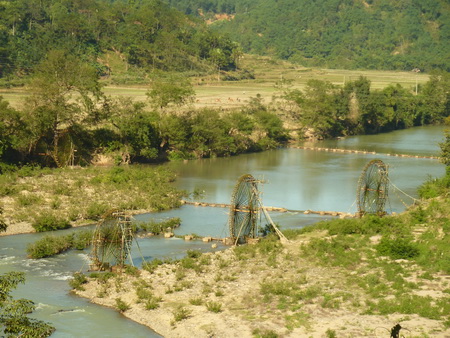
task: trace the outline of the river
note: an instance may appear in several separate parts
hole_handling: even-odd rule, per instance
[[[443,139],[443,127],[430,126],[398,131],[385,134],[358,136],[315,143],[315,147],[355,149],[375,151],[379,154],[364,154],[324,152],[291,148],[286,148],[228,158],[207,159],[165,164],[178,173],[176,186],[187,191],[200,191],[204,192],[199,200],[212,203],[228,203],[237,178],[248,173],[265,183],[260,184],[261,197],[264,205],[286,208],[293,211],[283,213],[271,213],[273,219],[283,228],[300,228],[325,218],[317,215],[304,215],[302,210],[356,212],[355,204],[357,181],[364,165],[372,159],[381,159],[389,166],[390,188],[387,212],[400,212],[417,197],[416,189],[426,178],[443,176],[445,167],[436,160],[429,159],[394,157],[384,154],[439,155],[439,144]],[[71,251],[57,257],[40,260],[27,259],[25,253],[27,244],[40,238],[43,233],[0,237],[0,274],[13,270],[26,272],[26,285],[20,285],[13,296],[31,299],[37,304],[37,310],[33,315],[37,318],[51,322],[57,329],[52,337],[159,337],[147,328],[126,319],[114,310],[94,305],[85,300],[71,295],[67,281],[74,271],[86,271],[88,263],[88,251]],[[222,237],[227,236],[227,209],[190,206],[186,205],[178,209],[165,212],[140,215],[136,216],[136,220],[161,219],[179,216],[182,220],[182,226],[175,230],[176,234],[195,234]],[[133,250],[133,260],[138,266],[143,258],[147,260],[157,257],[181,257],[188,249],[211,250],[210,244],[197,241],[189,242],[174,238],[168,239],[154,237],[139,240],[140,250]]]

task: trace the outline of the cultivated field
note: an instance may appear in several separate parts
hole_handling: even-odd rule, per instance
[[[260,94],[266,104],[275,96],[279,95],[287,88],[286,84],[280,87],[280,82],[289,83],[289,88],[302,90],[309,79],[317,79],[329,81],[336,85],[342,85],[347,82],[356,80],[360,76],[367,77],[372,83],[372,89],[381,89],[392,83],[398,83],[414,92],[416,84],[420,85],[428,81],[430,75],[422,73],[393,71],[370,71],[348,70],[306,68],[283,61],[277,61],[270,58],[250,55],[245,55],[240,62],[240,68],[250,70],[255,74],[255,79],[236,81],[219,81],[217,74],[205,77],[197,77],[193,79],[196,93],[195,107],[216,107],[229,108],[243,106],[250,98]],[[146,92],[149,88],[144,85],[122,86],[110,85],[106,79],[104,91],[107,95],[116,96],[125,96],[130,97],[137,101],[143,101],[147,100]],[[15,107],[19,107],[24,97],[27,93],[25,89],[0,89],[0,94]]]

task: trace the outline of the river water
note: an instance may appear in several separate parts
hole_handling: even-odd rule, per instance
[[[359,136],[316,143],[315,147],[343,148],[376,151],[377,155],[365,154],[324,152],[289,148],[227,158],[209,159],[165,164],[178,173],[176,186],[189,192],[196,190],[204,192],[199,200],[214,203],[230,203],[230,197],[237,179],[242,175],[248,173],[261,180],[260,189],[264,205],[287,208],[292,211],[284,213],[271,213],[272,218],[283,228],[300,228],[325,218],[317,215],[304,215],[302,210],[356,212],[355,202],[357,181],[364,165],[372,159],[381,159],[389,166],[390,188],[387,212],[400,212],[417,197],[416,188],[429,177],[438,177],[443,175],[445,167],[436,160],[426,159],[391,157],[383,154],[392,153],[430,156],[439,154],[438,142],[443,141],[443,127],[432,126],[408,129],[385,134]],[[21,286],[14,292],[14,296],[31,299],[38,305],[34,317],[53,323],[57,330],[52,337],[159,337],[147,328],[127,320],[115,311],[94,305],[83,299],[70,295],[67,281],[74,271],[86,271],[88,264],[88,251],[71,251],[57,257],[40,260],[26,259],[26,245],[39,239],[43,233],[0,237],[0,274],[13,270],[26,272],[26,284]],[[187,234],[194,233],[205,236],[227,237],[227,209],[185,205],[177,210],[136,216],[136,220],[161,219],[180,216],[183,225],[175,230],[176,234]],[[197,241],[189,242],[174,238],[170,239],[154,237],[138,240],[140,250],[133,250],[133,261],[138,266],[143,259],[147,260],[157,257],[180,257],[189,249],[211,251],[210,244]]]

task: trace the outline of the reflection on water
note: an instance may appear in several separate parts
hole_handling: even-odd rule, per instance
[[[280,149],[260,153],[243,155],[229,158],[212,159],[164,164],[178,172],[177,187],[191,192],[197,189],[205,191],[204,201],[214,203],[230,203],[230,195],[239,176],[249,173],[265,182],[261,187],[263,203],[267,206],[285,207],[294,211],[283,213],[271,213],[272,219],[285,228],[300,228],[322,219],[319,215],[304,215],[301,210],[356,212],[355,202],[357,181],[362,169],[368,161],[378,157],[389,165],[390,181],[409,195],[416,196],[417,186],[429,176],[442,176],[445,167],[436,160],[391,157],[380,155],[317,152],[298,149]],[[88,264],[87,251],[72,251],[60,256],[43,260],[26,259],[26,245],[40,238],[44,234],[30,234],[5,237],[0,237],[0,274],[12,270],[26,272],[27,283],[15,292],[15,296],[32,299],[38,306],[36,317],[50,322],[58,328],[53,337],[158,337],[155,333],[144,327],[127,320],[115,311],[94,305],[83,299],[70,295],[67,280],[74,271],[86,271]],[[424,127],[378,135],[351,137],[341,140],[324,141],[314,146],[367,150],[382,153],[393,153],[427,155],[439,154],[438,142],[442,141],[442,127]],[[203,236],[224,237],[228,235],[227,209],[187,206],[166,212],[139,215],[135,218],[139,221],[177,217],[182,218],[182,226],[174,230],[177,235],[196,233]],[[161,257],[179,258],[189,249],[211,251],[211,244],[198,241],[187,242],[176,238],[166,239],[159,237],[138,239],[139,247],[134,243],[133,262],[138,266],[145,260]],[[403,202],[413,202],[391,185],[389,211],[400,211],[405,209]]]
[[[445,128],[444,126],[427,126],[423,127],[419,127],[403,130],[399,130],[388,133],[372,135],[364,135],[344,138],[337,140],[328,140],[319,142],[314,146],[323,147],[374,151],[381,153],[402,154],[428,156],[439,156],[439,150],[438,143],[444,140],[443,132]]]
[[[261,153],[247,154],[229,158],[222,158],[173,163],[167,164],[178,173],[180,178],[176,183],[178,187],[187,191],[201,190],[205,191],[204,201],[214,203],[229,203],[232,190],[238,178],[243,174],[249,173],[265,182],[262,188],[264,205],[282,207],[297,210],[326,210],[348,212],[356,212],[355,202],[357,182],[362,170],[366,163],[375,158],[383,160],[389,167],[389,178],[394,185],[409,195],[417,197],[416,188],[430,176],[437,177],[443,175],[445,167],[436,160],[394,157],[383,155],[323,152],[299,149],[279,149]],[[321,142],[318,146],[364,149],[385,153],[399,153],[425,155],[435,155],[439,153],[438,143],[442,140],[442,127],[421,127],[387,134],[351,137],[341,140]],[[391,186],[390,211],[403,211],[405,207],[402,201],[411,204],[411,199],[403,196]],[[399,143],[388,144],[390,141]]]

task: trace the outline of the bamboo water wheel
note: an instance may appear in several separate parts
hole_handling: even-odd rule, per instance
[[[249,174],[245,174],[239,178],[233,190],[232,195],[229,216],[229,229],[230,237],[235,245],[239,243],[246,242],[251,238],[255,238],[258,237],[258,221],[262,212],[266,219],[273,228],[281,240],[288,241],[285,237],[274,223],[262,203],[258,186],[259,181]]]
[[[375,214],[381,216],[386,215],[385,206],[388,196],[388,169],[385,163],[380,160],[372,160],[364,167],[358,182],[357,195],[357,201],[358,213],[360,217],[364,216],[366,214]]]
[[[230,208],[229,225],[230,237],[237,242],[245,240],[246,237],[254,238],[257,234],[256,226],[259,213],[258,197],[257,182],[252,175],[247,174],[239,177],[232,194],[232,199]]]
[[[131,221],[131,215],[119,210],[110,210],[102,216],[101,220],[97,224],[93,237],[93,248],[91,254],[92,263],[89,269],[96,271],[101,271],[106,270],[114,266],[120,268],[124,267],[126,259],[130,256],[133,237],[133,233]]]

